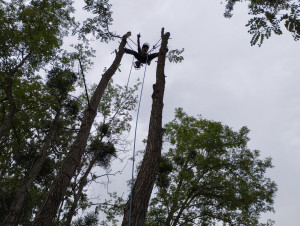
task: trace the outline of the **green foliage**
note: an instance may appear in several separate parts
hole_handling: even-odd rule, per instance
[[[109,125],[109,130],[105,133],[112,134],[119,134],[122,132],[129,131],[131,127],[129,123],[132,119],[131,110],[133,110],[137,101],[137,96],[133,95],[137,90],[140,83],[136,84],[132,88],[126,87],[128,88],[115,84],[114,86],[112,80],[108,85],[106,92],[103,97],[98,109],[99,113],[103,116],[103,122],[96,125],[100,133],[103,133],[104,127]]]
[[[0,143],[0,147],[2,151],[0,154],[0,172],[1,170],[0,189],[1,197],[8,197],[8,199],[0,199],[0,212],[4,214],[0,216],[1,222],[13,198],[17,188],[23,185],[23,182],[30,172],[32,166],[42,155],[41,148],[44,144],[44,140],[49,131],[52,126],[55,114],[61,110],[61,117],[59,121],[59,129],[53,141],[49,151],[49,155],[44,162],[36,178],[34,183],[29,190],[29,194],[26,203],[21,212],[19,222],[30,224],[32,217],[36,212],[47,192],[55,176],[56,171],[60,165],[60,161],[66,153],[75,131],[65,131],[64,127],[73,128],[76,124],[77,116],[70,113],[69,108],[62,103],[69,103],[73,101],[67,93],[75,87],[69,83],[67,89],[63,89],[61,94],[54,91],[55,86],[51,87],[50,83],[44,83],[40,76],[31,76],[31,80],[14,78],[13,94],[16,100],[17,111],[14,116],[13,121],[13,128],[11,132],[9,131],[3,136]],[[0,118],[6,118],[5,110],[9,107],[7,101],[3,102]],[[64,81],[68,80],[70,72],[66,74],[60,74],[59,80]]]
[[[11,69],[16,67],[25,57],[28,57],[26,62],[28,72],[37,68],[46,63],[58,50],[62,44],[63,37],[67,34],[70,27],[74,25],[74,20],[70,15],[73,10],[71,3],[67,0],[57,0],[54,5],[51,1],[28,1],[15,0],[1,3],[0,8],[0,36],[1,42],[0,47],[1,67],[1,71],[11,71]]]
[[[169,51],[167,57],[171,63],[179,63],[183,61],[184,59],[184,57],[180,55],[184,52],[184,48],[181,49],[183,50],[179,50],[177,49]]]
[[[78,218],[76,221],[72,222],[71,226],[97,226],[98,224],[98,213],[96,212],[90,212],[83,217]]]
[[[99,210],[106,215],[106,220],[100,222],[100,225],[102,226],[106,226],[111,225],[107,223],[111,223],[113,226],[117,226],[119,221],[116,217],[122,215],[124,210],[125,205],[125,201],[122,197],[118,197],[117,193],[109,193],[110,197],[110,199],[108,200],[106,200],[98,206]]]
[[[102,42],[110,39],[107,30],[112,21],[109,1],[86,1],[85,9],[92,14],[94,18],[88,18],[82,25],[73,17],[75,10],[72,5],[74,1],[66,0],[13,0],[0,2],[0,127],[10,117],[9,126],[0,138],[0,223],[4,219],[15,196],[17,189],[23,185],[34,164],[46,154],[46,158],[42,165],[41,169],[28,191],[26,202],[18,216],[16,224],[30,225],[48,190],[75,138],[82,118],[82,112],[87,105],[79,88],[81,80],[77,81],[78,75],[74,73],[78,68],[78,59],[82,64],[82,71],[86,73],[92,64],[91,58],[96,52],[89,47],[88,40],[94,37],[99,38]],[[128,120],[124,122],[120,119],[113,127],[109,127],[109,133],[103,135],[107,138],[103,141],[104,147],[108,147],[107,156],[116,157],[116,151],[114,147],[117,142],[108,139],[116,130],[121,133],[122,129],[117,129],[118,125],[123,123],[124,127],[129,130]],[[80,38],[72,44],[73,52],[69,52],[63,49],[63,41],[71,32]],[[57,129],[51,141],[51,145],[43,153],[42,148],[49,133],[54,126],[54,122],[57,115],[59,116],[56,123]],[[102,166],[108,166],[111,159],[98,153]],[[88,198],[83,194],[80,201],[79,208],[85,208]]]
[[[249,130],[245,126],[236,132],[221,123],[189,116],[179,108],[176,112],[174,120],[165,125],[166,130],[165,135],[169,151],[163,154],[156,183],[157,191],[151,201],[146,225],[213,225],[217,222],[227,223],[231,225],[257,225],[260,213],[273,210],[273,199],[277,189],[276,184],[264,175],[267,169],[272,167],[271,158],[261,160],[257,150],[252,151],[247,148]]]
[[[112,157],[116,157],[116,149],[112,143],[111,142],[107,142],[105,143],[98,139],[93,139],[91,143],[89,148],[92,153],[96,156],[97,160],[97,165],[101,166],[102,167],[108,167],[110,163]]]
[[[53,94],[59,93],[61,95],[65,93],[67,93],[71,91],[74,91],[74,83],[76,82],[77,78],[76,74],[73,72],[69,70],[63,70],[59,68],[53,68],[47,75],[47,85],[50,89]]]
[[[163,187],[167,188],[170,184],[170,180],[168,176],[171,173],[173,169],[172,163],[169,160],[163,156],[162,155],[160,162],[158,171],[157,182],[156,181],[158,187],[165,188]]]
[[[96,38],[106,42],[113,38],[112,37],[109,31],[108,26],[111,25],[111,24],[113,20],[111,16],[112,12],[111,11],[111,5],[108,0],[102,0],[98,1],[90,0],[85,0],[86,6],[83,8],[95,15],[97,15],[92,18],[88,18],[83,22],[83,26],[80,30],[80,38],[85,39],[87,34],[93,34]]]
[[[248,3],[249,13],[252,17],[248,22],[246,26],[250,27],[248,32],[252,35],[251,45],[256,45],[261,46],[264,40],[270,38],[273,33],[277,35],[282,35],[282,30],[279,24],[283,23],[286,28],[293,36],[295,41],[298,41],[300,37],[300,8],[299,1],[291,0],[247,0]],[[231,18],[233,16],[232,12],[234,8],[234,5],[238,2],[244,2],[241,0],[225,0],[226,3],[224,16],[227,18]]]
[[[268,219],[266,223],[260,223],[259,226],[271,226],[275,225],[275,221],[274,221],[270,219]]]
[[[80,104],[79,101],[75,99],[69,99],[71,98],[67,99],[65,104],[65,108],[68,114],[75,116],[78,115],[80,109],[80,105],[79,107]]]
[[[225,225],[271,225],[275,222],[269,220],[267,224],[257,223],[261,212],[273,211],[273,199],[278,186],[270,178],[265,177],[266,170],[272,167],[271,158],[261,159],[257,150],[250,151],[247,147],[249,128],[243,127],[238,131],[234,131],[229,127],[217,122],[189,116],[180,108],[176,112],[174,120],[166,124],[165,139],[164,147],[168,147],[169,151],[162,155],[157,176],[156,185],[157,190],[150,203],[145,225],[190,225],[215,225],[220,222]],[[115,193],[98,208],[106,215],[106,219],[100,225],[118,225],[118,216],[122,215],[125,201]]]

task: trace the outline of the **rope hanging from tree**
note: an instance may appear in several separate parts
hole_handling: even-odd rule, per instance
[[[148,53],[147,56],[146,64],[143,77],[141,90],[140,92],[140,96],[138,104],[138,108],[136,118],[135,130],[134,137],[134,142],[132,160],[132,174],[131,183],[130,202],[129,221],[129,226],[130,226],[131,222],[132,203],[133,197],[133,183],[134,177],[135,161],[136,143],[137,129],[139,114],[140,110],[140,106],[142,98],[143,90],[145,79],[147,66],[148,60]],[[86,94],[88,103],[89,110],[90,109],[90,105],[88,93],[86,84],[85,77],[80,59],[78,59],[84,84]],[[128,87],[132,71],[132,69],[134,61],[134,55],[133,58],[129,74],[126,87],[126,89],[127,91]],[[160,39],[153,47],[149,52],[150,53],[155,49],[161,45],[158,45],[158,43],[162,40]],[[137,47],[137,44],[129,38],[130,41],[133,42]],[[132,48],[127,41],[127,45],[132,49]],[[112,36],[115,37],[121,38],[118,36]]]
[[[130,226],[131,222],[132,205],[133,197],[133,187],[135,163],[136,142],[137,130],[139,114],[140,110],[140,106],[142,98],[144,83],[145,81],[146,71],[148,60],[148,53],[147,56],[146,64],[143,77],[141,90],[140,92],[140,96],[138,104],[138,108],[136,118],[135,130],[134,137],[133,153],[132,158],[132,173],[131,184],[130,201],[129,220],[129,226]],[[134,56],[133,58],[129,74],[127,83],[126,88],[127,89],[129,82],[132,70],[132,68],[134,61]],[[158,44],[161,40],[160,38],[160,40],[156,42],[156,43],[153,47],[149,52],[150,53],[155,49],[161,45],[158,45]],[[132,42],[137,46],[137,44],[133,41],[130,39],[128,39]],[[127,42],[127,44],[131,49],[133,48]]]
[[[141,102],[142,98],[144,84],[146,73],[147,64],[148,60],[148,56],[147,55],[147,59],[145,68],[143,78],[142,85],[140,93],[140,96],[138,104],[138,108],[136,118],[135,130],[134,137],[133,155],[132,156],[132,173],[131,184],[130,201],[129,221],[129,226],[130,226],[131,220],[132,205],[133,193],[132,195],[133,189],[134,172],[135,164],[135,154],[136,142],[137,128],[139,115],[140,107]],[[131,67],[127,84],[128,87],[129,79],[131,74],[133,63],[133,61]]]

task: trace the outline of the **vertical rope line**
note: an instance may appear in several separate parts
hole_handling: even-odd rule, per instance
[[[130,198],[130,202],[129,219],[129,226],[130,226],[131,222],[132,203],[133,197],[133,186],[134,174],[135,154],[136,140],[137,128],[139,115],[140,107],[143,91],[144,83],[146,72],[147,65],[148,61],[148,56],[147,54],[147,58],[145,66],[144,74],[142,84],[140,95],[140,97],[139,101],[137,114],[136,119],[135,131],[134,138],[133,156],[132,169],[131,189]]]
[[[126,91],[127,91],[129,83],[132,70],[134,59],[134,55],[132,61],[132,62],[129,74],[128,81],[127,79]]]

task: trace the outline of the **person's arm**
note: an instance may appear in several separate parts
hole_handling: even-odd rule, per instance
[[[138,53],[142,54],[140,53],[142,53],[140,45],[140,39],[141,35],[139,33],[137,36],[138,49]]]

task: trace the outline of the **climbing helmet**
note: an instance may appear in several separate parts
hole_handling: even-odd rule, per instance
[[[142,47],[147,46],[149,50],[150,46],[149,43],[145,42]]]

